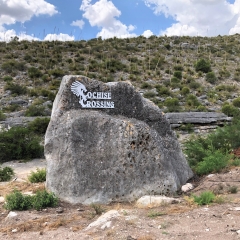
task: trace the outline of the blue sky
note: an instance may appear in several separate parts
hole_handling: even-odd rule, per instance
[[[17,36],[21,39],[36,40],[60,40],[64,41],[85,39],[86,40],[97,37],[108,38],[115,36],[119,38],[133,37],[141,35],[148,37],[154,34],[158,36],[165,35],[169,35],[209,36],[224,35],[240,33],[240,0],[111,0],[36,0],[0,0],[0,41],[9,41],[13,36]]]

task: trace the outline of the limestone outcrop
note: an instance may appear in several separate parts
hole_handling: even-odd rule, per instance
[[[171,129],[168,121],[159,108],[136,91],[131,84],[124,82],[104,83],[81,76],[64,76],[60,88],[53,105],[51,119],[45,137],[45,155],[47,162],[47,174],[46,187],[62,199],[72,203],[79,203],[88,204],[93,202],[106,203],[114,201],[132,201],[144,195],[167,194],[177,191],[193,175],[181,150],[175,134]]]
[[[166,113],[166,117],[170,123],[172,128],[175,128],[180,126],[183,124],[189,124],[208,125],[212,125],[214,124],[219,125],[223,125],[228,122],[231,122],[232,118],[230,117],[229,117],[223,113],[211,112],[181,112],[179,113]]]

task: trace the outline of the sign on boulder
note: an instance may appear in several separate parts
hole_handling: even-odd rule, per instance
[[[171,129],[169,124],[161,110],[150,101],[144,98],[128,82],[120,82],[104,83],[81,76],[65,76],[62,81],[53,105],[52,114],[45,138],[45,155],[47,162],[47,174],[46,187],[61,199],[73,203],[89,204],[93,202],[104,203],[115,201],[132,201],[144,195],[169,194],[177,191],[193,175],[181,150],[175,134]]]

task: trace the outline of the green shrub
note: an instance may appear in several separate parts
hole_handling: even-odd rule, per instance
[[[221,91],[234,92],[236,90],[236,86],[234,85],[235,86],[229,85],[220,85],[216,87],[216,90]]]
[[[202,112],[207,112],[207,108],[204,106],[203,105],[199,105],[197,108],[197,111]]]
[[[156,85],[155,88],[156,88],[159,95],[162,96],[171,96],[171,92],[169,88],[161,85]]]
[[[187,105],[191,107],[196,107],[200,105],[200,104],[196,96],[191,94],[187,96],[186,101]]]
[[[38,116],[46,116],[45,107],[43,106],[32,105],[30,106],[29,106],[25,113],[25,116],[29,117]]]
[[[0,110],[0,121],[4,121],[6,119],[6,115]]]
[[[28,126],[30,130],[31,131],[37,134],[45,134],[47,128],[50,120],[50,118],[36,118],[36,119],[28,124]]]
[[[208,72],[206,75],[206,81],[212,84],[216,83],[217,79],[214,72]]]
[[[49,74],[55,77],[63,77],[65,75],[64,71],[58,68],[56,69],[51,70],[50,69]]]
[[[20,191],[16,190],[13,191],[13,192],[7,195],[5,199],[6,201],[4,207],[4,208],[11,211],[14,210],[18,210],[22,211],[23,210],[27,210],[31,208],[32,207],[31,200],[31,196],[27,196],[23,195]]]
[[[171,88],[181,88],[181,83],[180,79],[176,78],[177,77],[172,77],[171,80],[171,85],[170,83]]]
[[[171,70],[170,69],[166,69],[165,72],[165,73],[170,74],[171,74]]]
[[[182,78],[182,72],[180,71],[175,71],[173,75],[175,75],[173,76],[181,80]]]
[[[152,89],[152,88],[151,84],[150,84],[146,82],[144,82],[141,86],[142,89]]]
[[[221,111],[225,114],[230,117],[236,117],[240,116],[240,111],[237,107],[233,107],[235,106],[229,104],[228,102],[226,105],[225,103],[222,107]]]
[[[211,71],[211,67],[209,62],[203,59],[201,59],[197,61],[195,65],[195,69],[197,72],[200,71],[206,73],[210,72]]]
[[[207,205],[213,202],[215,198],[215,195],[210,191],[206,191],[204,192],[203,192],[199,195],[201,196],[197,196],[193,195],[194,201],[199,205]]]
[[[236,107],[240,108],[240,97],[239,97],[233,100],[233,106]]]
[[[146,98],[152,98],[156,96],[157,95],[153,92],[150,91],[146,92],[144,94],[145,99]]]
[[[201,84],[193,80],[193,82],[192,80],[189,84],[189,87],[192,89],[197,89],[201,87]]]
[[[42,76],[43,75],[41,71],[37,68],[33,67],[30,67],[28,70],[28,76],[31,78],[38,78]]]
[[[193,132],[193,126],[194,128],[193,124],[188,123],[186,124],[181,125],[179,129],[183,131],[187,131],[189,133]]]
[[[14,94],[21,95],[26,93],[27,92],[27,88],[24,86],[22,86],[18,84],[10,83],[8,82],[5,87],[4,89],[6,90],[10,90],[12,94]]]
[[[236,186],[230,186],[229,188],[229,192],[233,194],[236,194],[238,191],[238,187]]]
[[[175,67],[174,65],[174,70],[177,71],[183,71],[183,66],[181,65],[176,65]]]
[[[14,191],[6,196],[6,200],[5,205],[4,204],[5,209],[12,211],[13,210],[21,210],[19,211],[26,210],[34,208],[32,209],[40,210],[47,207],[56,207],[58,203],[58,199],[53,193],[49,193],[45,190],[39,191],[35,195],[31,196],[27,195],[23,195],[20,191],[16,190],[14,190]]]
[[[208,151],[206,154],[207,156],[203,158],[201,162],[199,162],[195,169],[196,173],[200,175],[204,175],[206,174],[218,172],[225,168],[229,165],[229,160],[233,157],[229,154],[225,154],[223,153],[219,150],[212,151],[210,150],[206,150]]]
[[[52,80],[50,76],[46,74],[45,73],[42,77],[42,79],[46,84],[46,82],[50,82]]]
[[[43,155],[43,146],[40,145],[40,138],[38,137],[28,129],[23,127],[12,127],[10,130],[6,131],[0,132],[0,162],[5,162],[10,160],[27,159],[42,157]]]
[[[4,76],[3,79],[5,82],[8,82],[13,80],[14,79],[10,76]]]
[[[32,56],[28,54],[26,54],[23,59],[27,62],[30,63],[32,60]]]
[[[231,76],[230,72],[225,69],[223,69],[219,71],[219,75],[221,78],[225,77],[223,78],[227,78]]]
[[[40,210],[47,207],[56,207],[58,204],[58,199],[55,195],[54,193],[49,193],[45,190],[41,191],[37,191],[35,196],[32,196],[32,207],[37,210]]]
[[[61,81],[55,79],[55,80],[52,81],[50,86],[49,87],[50,90],[57,90],[59,88]]]
[[[28,89],[28,95],[31,97],[35,96],[38,97],[39,95],[39,91],[36,89]]]
[[[14,173],[13,169],[10,167],[4,167],[2,170],[0,167],[0,182],[12,180],[10,179],[13,177]]]
[[[174,76],[174,77],[171,78],[171,85],[174,83],[180,83],[180,79]]]
[[[12,73],[15,70],[23,71],[25,70],[25,66],[24,63],[13,60],[9,60],[11,61],[4,62],[2,65],[2,70],[3,70],[8,73]]]
[[[21,106],[17,104],[13,104],[9,105],[3,108],[4,111],[8,112],[12,112],[17,111],[21,109]]]
[[[187,87],[183,87],[181,91],[182,94],[185,95],[189,94],[190,93],[190,89]]]
[[[46,180],[46,169],[39,169],[37,168],[36,172],[33,172],[33,170],[29,176],[28,175],[28,180],[32,183],[45,182]]]
[[[179,112],[180,110],[179,100],[176,98],[167,98],[165,101],[165,105],[168,109],[169,112]]]
[[[238,120],[231,124],[218,129],[214,132],[209,134],[205,137],[201,136],[193,137],[186,141],[184,150],[187,159],[190,165],[193,169],[195,171],[199,174],[206,174],[212,172],[212,171],[217,172],[224,168],[228,166],[234,165],[234,166],[239,164],[239,160],[233,157],[235,156],[229,155],[233,149],[237,149],[240,145],[240,136],[239,132],[240,126],[240,121]]]

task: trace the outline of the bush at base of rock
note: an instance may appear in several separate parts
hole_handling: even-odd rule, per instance
[[[233,165],[235,166],[239,164],[239,159],[230,154],[232,150],[237,149],[240,145],[240,134],[239,136],[240,121],[235,121],[234,123],[218,129],[214,132],[210,134],[206,137],[200,136],[193,138],[189,139],[185,144],[185,152],[188,161],[190,165],[195,172],[200,175],[207,174],[213,172],[218,172],[227,167]]]
[[[197,167],[195,169],[197,174],[202,175],[214,172],[218,172],[223,169],[227,167],[232,156],[229,154],[224,154],[219,150],[213,151],[207,150],[211,152],[208,152],[206,157],[204,157],[202,161],[198,163]]]
[[[42,157],[43,155],[43,146],[40,145],[40,138],[38,137],[28,129],[23,127],[14,127],[10,129],[11,130],[1,132],[0,135],[0,162],[5,162],[10,160],[27,159]]]
[[[53,193],[49,193],[45,190],[36,192],[36,195],[31,196],[27,195],[23,195],[20,191],[16,190],[14,190],[14,191],[6,196],[6,202],[4,206],[4,208],[11,211],[12,210],[20,210],[20,211],[24,210],[33,209],[40,210],[47,207],[56,207],[58,203],[58,199]]]
[[[28,179],[31,183],[35,183],[42,182],[46,181],[46,169],[39,169],[37,168],[36,172],[31,172],[31,173],[28,177]]]

